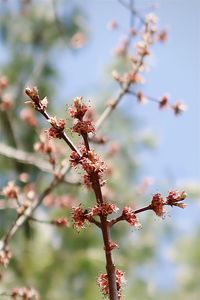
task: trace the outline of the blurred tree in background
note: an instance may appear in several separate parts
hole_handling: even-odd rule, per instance
[[[74,52],[74,60],[86,43],[89,43],[87,13],[73,1],[22,1],[1,1],[0,7],[1,73],[9,79],[8,88],[1,94],[0,129],[0,148],[6,145],[33,154],[34,144],[38,141],[40,133],[38,129],[39,125],[44,126],[41,117],[35,118],[34,112],[24,105],[24,86],[35,85],[40,89],[40,94],[48,97],[52,111],[64,115],[67,110],[66,106],[56,103],[56,98],[59,93],[59,81],[63,74],[59,74],[56,61],[61,53]],[[101,237],[97,229],[91,226],[78,234],[73,228],[59,229],[50,225],[35,223],[30,219],[12,241],[14,256],[6,273],[2,268],[1,290],[11,289],[15,286],[34,286],[39,292],[43,300],[65,299],[80,300],[102,299],[96,283],[97,274],[103,271],[104,261]],[[119,241],[120,250],[116,250],[114,256],[118,266],[126,271],[127,286],[124,292],[124,299],[199,299],[200,291],[198,282],[200,254],[199,228],[187,236],[176,236],[179,232],[174,220],[157,221],[149,212],[142,218],[143,229],[138,231],[133,231],[125,225],[117,225],[113,234],[115,240]],[[139,153],[144,150],[153,148],[154,140],[150,137],[140,137],[136,139],[139,122],[134,117],[128,118],[122,108],[115,112],[101,131],[110,141],[105,145],[99,146],[112,167],[117,165],[110,174],[106,195],[121,207],[132,203],[145,205],[150,197],[151,189],[151,181],[149,177],[139,182],[140,168],[137,162]],[[13,158],[8,151],[1,150],[0,161],[1,172],[0,177],[1,188],[9,181],[18,178],[17,184],[31,193],[35,185],[40,192],[51,180],[52,175],[40,169],[49,168],[47,157],[36,154],[33,155],[42,163],[37,166],[34,162],[29,165]],[[62,207],[56,204],[50,197],[46,199],[46,205],[38,209],[36,215],[40,220],[58,217],[62,215],[70,216],[70,205],[82,202],[91,204],[93,200],[91,195],[82,187],[77,184],[75,175],[70,173],[71,182],[60,185],[52,194],[62,200]],[[2,196],[0,216],[0,231],[1,237],[16,215],[15,211],[6,207],[5,200]],[[108,94],[99,91],[102,101],[97,104],[100,111],[106,101],[112,95],[113,85],[110,85]],[[126,65],[125,57],[112,62],[108,69],[115,67],[124,69]],[[168,241],[172,245],[173,251],[164,263],[166,256],[161,255]],[[65,153],[68,158],[69,152],[61,142],[58,147],[61,154]],[[186,276],[176,279],[176,271]],[[9,111],[4,109],[5,104],[13,106]],[[60,161],[59,152],[56,160]],[[170,277],[170,284],[165,283]],[[172,266],[167,268],[168,263]]]

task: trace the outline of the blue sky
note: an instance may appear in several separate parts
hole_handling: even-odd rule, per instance
[[[172,101],[182,100],[187,104],[188,108],[187,112],[180,117],[176,117],[169,111],[160,112],[154,103],[150,103],[143,106],[133,105],[130,111],[130,101],[124,102],[124,106],[129,106],[128,114],[135,113],[143,122],[142,129],[154,132],[158,136],[159,142],[157,150],[148,154],[143,154],[142,157],[146,173],[154,177],[158,180],[169,176],[175,180],[197,180],[200,176],[200,123],[199,114],[200,110],[199,99],[199,86],[200,80],[199,73],[200,61],[199,63],[200,33],[199,11],[200,3],[196,0],[161,0],[157,2],[158,6],[156,10],[160,21],[160,27],[169,28],[170,40],[164,45],[159,45],[153,48],[153,55],[151,59],[151,69],[146,78],[146,83],[144,90],[148,95],[159,97],[167,92],[171,97]],[[85,0],[83,5],[83,1],[77,1],[77,3],[82,4],[87,15],[87,19],[90,35],[90,41],[75,57],[72,53],[68,55],[64,54],[60,58],[60,68],[65,76],[66,83],[61,90],[60,98],[64,99],[82,94],[92,98],[95,86],[105,81],[105,66],[112,60],[112,50],[116,45],[119,39],[119,33],[113,33],[107,30],[107,25],[108,21],[114,18],[126,29],[129,23],[129,12],[116,1],[112,0]],[[154,3],[151,1],[134,1],[143,7],[147,4]]]

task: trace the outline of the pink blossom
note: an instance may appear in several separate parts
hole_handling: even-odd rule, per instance
[[[165,212],[164,206],[165,204],[164,200],[160,193],[156,193],[158,194],[154,194],[152,200],[151,204],[152,208],[153,209],[157,216],[162,217],[164,216]]]
[[[125,220],[132,226],[134,226],[139,227],[140,225],[139,221],[138,221],[137,217],[134,212],[132,208],[128,206],[124,207],[122,214]]]

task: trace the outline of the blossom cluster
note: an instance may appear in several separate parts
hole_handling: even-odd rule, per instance
[[[106,216],[113,213],[116,213],[119,209],[115,204],[104,202],[104,203],[100,205],[100,204],[95,205],[91,210],[91,213],[89,213],[93,216],[101,215]]]
[[[76,151],[72,151],[72,152],[70,156],[70,161],[73,167],[75,167],[79,164],[80,164],[82,168],[86,173],[83,177],[84,183],[89,189],[92,187],[92,178],[94,174],[98,175],[99,181],[100,179],[101,186],[103,186],[105,182],[103,179],[103,175],[107,168],[106,164],[105,163],[98,154],[96,154],[94,150],[90,150],[88,151],[85,146],[83,146],[79,149],[82,155],[81,158]]]
[[[7,77],[3,75],[1,75],[0,78],[0,111],[5,112],[9,111],[13,106],[13,96],[10,94],[6,92],[6,91],[9,86],[9,82]]]
[[[48,136],[52,138],[57,138],[61,139],[62,138],[65,127],[65,121],[63,119],[57,120],[57,118],[55,117],[50,117],[48,121],[49,121],[49,123],[53,126],[49,128],[47,132]]]
[[[109,291],[108,276],[107,274],[102,274],[104,273],[100,274],[97,280],[97,282],[102,292],[105,296],[107,296],[109,295]],[[124,272],[118,269],[116,269],[116,281],[118,296],[118,300],[120,300],[122,295],[122,285],[125,283]]]
[[[89,119],[85,120],[84,117],[89,108],[86,104],[83,103],[82,98],[83,97],[77,97],[74,99],[74,103],[73,106],[69,108],[69,113],[72,118],[76,120],[74,125],[73,126],[72,131],[81,135],[84,135],[89,133],[93,133],[95,132],[95,128],[91,120]]]
[[[185,208],[186,206],[186,204],[182,202],[187,197],[187,193],[184,191],[180,192],[176,190],[171,190],[173,191],[169,191],[168,195],[166,198],[166,199],[159,193],[154,194],[152,198],[151,205],[150,204],[151,209],[155,212],[157,216],[162,217],[164,217],[166,211],[165,210],[164,206],[168,205],[172,206],[176,206],[181,208]]]
[[[12,259],[12,254],[10,249],[7,247],[4,249],[0,250],[0,265],[3,265],[5,267],[9,264],[11,257]]]
[[[2,193],[4,196],[10,199],[17,199],[19,194],[19,188],[13,181],[9,181],[6,187],[3,188]]]
[[[26,101],[27,105],[28,104],[30,103],[36,110],[41,111],[45,111],[48,105],[48,100],[46,96],[45,98],[41,100],[39,94],[37,87],[33,87],[32,89],[30,88],[26,88],[25,91],[27,95],[28,95],[31,100],[32,101]]]
[[[20,299],[24,300],[39,300],[39,296],[38,292],[35,289],[31,288],[22,287],[18,288],[13,288],[13,289],[11,293],[11,297],[14,299],[22,298]]]
[[[125,220],[132,226],[140,227],[141,226],[136,215],[135,214],[132,208],[128,206],[127,206],[125,207],[124,208],[122,214],[122,215],[124,219]]]

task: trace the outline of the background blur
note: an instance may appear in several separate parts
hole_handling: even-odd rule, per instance
[[[120,144],[119,153],[108,162],[115,166],[109,185],[115,198],[123,203],[136,203],[139,207],[148,202],[152,194],[158,191],[164,193],[173,188],[185,189],[188,193],[188,208],[182,210],[174,208],[164,220],[158,220],[151,212],[141,216],[142,230],[136,231],[122,225],[117,227],[113,235],[120,246],[115,255],[116,264],[126,272],[127,284],[124,290],[124,299],[157,299],[199,299],[200,293],[199,281],[200,275],[200,224],[199,220],[200,142],[199,68],[200,30],[200,4],[198,0],[162,0],[156,2],[140,0],[135,2],[135,7],[142,13],[149,12],[151,5],[159,18],[159,27],[169,29],[169,39],[166,43],[155,45],[149,63],[150,69],[145,77],[146,81],[142,89],[147,95],[159,97],[168,92],[173,102],[180,98],[187,104],[187,111],[177,118],[169,111],[159,111],[154,103],[139,105],[133,97],[127,97],[101,130],[113,141]],[[74,97],[81,95],[101,112],[106,101],[115,95],[118,88],[111,75],[113,69],[119,67],[114,50],[129,26],[130,12],[116,1],[112,0],[76,1],[65,0],[55,1],[17,1],[2,0],[0,6],[0,74],[8,77],[10,84],[4,96],[12,98],[15,107],[9,112],[0,111],[1,125],[1,143],[32,152],[34,143],[38,140],[38,131],[27,125],[25,127],[22,111],[24,107],[24,86],[29,85],[37,85],[42,95],[47,95],[53,112],[59,116],[66,118],[66,104],[70,104]],[[96,279],[99,273],[104,271],[104,260],[101,241],[98,231],[90,228],[78,234],[72,229],[60,230],[43,225],[30,223],[15,238],[12,243],[14,255],[11,266],[7,269],[2,279],[2,290],[15,286],[32,285],[39,290],[43,300],[75,299],[86,300],[102,298],[96,285]],[[0,154],[0,187],[26,170],[30,175],[30,183],[39,184],[40,191],[50,179],[50,176],[32,167],[21,164]],[[77,202],[90,201],[88,193],[82,188],[71,186],[63,186],[56,191],[56,195],[62,195],[75,198]],[[0,230],[1,236],[15,217],[15,213],[8,209],[0,210]],[[63,215],[62,209],[43,208],[37,213],[43,217]],[[113,19],[117,20],[122,30],[109,31],[107,25]],[[99,145],[98,152],[105,152],[111,147],[111,143],[105,147]],[[14,134],[10,134],[10,130],[7,123],[11,119]],[[38,118],[42,128],[46,128],[44,121]],[[71,214],[69,210],[63,213]]]

